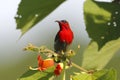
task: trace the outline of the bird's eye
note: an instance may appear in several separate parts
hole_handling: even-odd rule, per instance
[[[67,21],[65,20],[61,20],[61,22],[67,23]]]

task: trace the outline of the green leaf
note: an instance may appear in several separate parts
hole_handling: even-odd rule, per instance
[[[108,70],[101,70],[96,72],[92,74],[84,73],[80,73],[75,75],[71,77],[72,79],[73,80],[116,80],[116,70],[112,69]]]
[[[84,73],[80,73],[80,74],[73,76],[72,75],[72,80],[96,80],[92,78],[94,77],[90,74]]]
[[[116,79],[117,77],[116,70],[115,69],[112,69],[108,70],[101,70],[97,72],[96,72],[93,74],[96,79],[94,80],[118,80]]]
[[[92,40],[97,42],[98,46],[99,46],[98,49],[100,49],[108,42],[112,40],[115,40],[119,38],[120,36],[120,21],[119,23],[120,19],[120,5],[116,3],[99,2],[97,2],[93,0],[86,0],[86,2],[84,4],[84,17],[85,21],[86,29],[88,33],[90,38],[92,38]]]
[[[41,72],[37,70],[36,71],[30,70],[23,74],[18,80],[53,80],[51,79],[54,75],[54,67],[52,67],[46,70]]]
[[[114,40],[109,42],[99,51],[98,50],[98,46],[96,42],[91,42],[91,43],[85,51],[83,55],[83,59],[82,66],[87,69],[100,69],[104,68],[111,59],[115,53],[115,52],[119,50],[120,46],[120,39],[116,39],[118,40]]]
[[[20,4],[19,5],[19,6],[16,17],[15,17],[17,25],[17,29],[20,29],[22,31],[22,35],[23,34],[29,30],[30,29],[36,24],[44,18],[56,8],[63,2],[66,0],[22,0]]]

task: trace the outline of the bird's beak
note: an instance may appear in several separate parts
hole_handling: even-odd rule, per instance
[[[58,20],[54,21],[59,23],[61,21]]]

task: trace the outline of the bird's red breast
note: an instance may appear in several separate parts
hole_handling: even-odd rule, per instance
[[[72,31],[68,29],[69,30],[64,29],[62,30],[60,30],[59,33],[59,37],[61,42],[66,42],[68,44],[72,43],[73,37],[73,32]]]

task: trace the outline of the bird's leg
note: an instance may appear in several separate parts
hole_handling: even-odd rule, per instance
[[[67,65],[70,66],[72,65],[72,62],[70,58],[68,58],[67,61]]]
[[[66,55],[64,51],[62,49],[61,54],[61,59],[62,61],[66,61]]]

